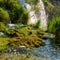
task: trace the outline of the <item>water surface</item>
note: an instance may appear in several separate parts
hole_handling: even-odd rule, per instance
[[[42,46],[38,48],[35,48],[33,49],[37,52],[32,55],[42,58],[46,58],[46,60],[50,59],[51,60],[60,60],[60,48],[56,45],[52,45],[51,41],[48,39],[43,41],[46,43],[46,46],[42,47],[44,46]],[[39,54],[36,54],[37,53]]]

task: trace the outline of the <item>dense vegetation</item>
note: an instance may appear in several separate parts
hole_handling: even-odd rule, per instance
[[[0,20],[1,18],[0,22],[1,21],[5,20],[6,23],[7,18],[9,21],[10,19],[12,23],[22,23],[26,24],[29,17],[28,12],[27,13],[26,9],[23,8],[18,1],[19,0],[0,0]]]
[[[60,42],[60,1],[58,0],[43,0],[45,4],[46,11],[48,15],[48,21],[49,19],[48,24],[48,31],[51,33],[55,34],[56,36],[54,40],[54,42],[58,44],[59,46]]]
[[[15,47],[23,46],[23,45],[27,47],[27,48],[38,47],[41,45],[45,45],[45,43],[41,40],[45,37],[41,37],[41,36],[45,34],[45,32],[40,29],[38,29],[39,27],[40,22],[38,22],[33,26],[31,28],[31,24],[29,27],[27,24],[27,20],[28,22],[29,15],[25,8],[22,7],[18,0],[0,0],[0,51],[2,51],[6,49],[10,46]],[[15,25],[11,27],[9,24],[11,20],[11,24],[12,22],[13,24]],[[35,31],[34,29],[35,27]],[[39,36],[40,34],[40,37]]]
[[[1,31],[0,40],[0,44],[1,42],[0,46],[0,50],[4,50],[5,49],[9,46],[8,45],[12,46],[16,47],[14,46],[19,46],[23,45],[27,47],[27,48],[38,47],[41,45],[45,45],[43,41],[41,40],[44,38],[48,38],[45,36],[45,32],[41,29],[39,28],[40,22],[38,21],[35,25],[31,26],[33,25],[29,25],[28,27],[27,22],[29,18],[29,14],[26,9],[22,7],[18,0],[0,0],[0,33]],[[46,14],[48,14],[48,21],[49,19],[48,24],[48,32],[55,34],[57,36],[58,34],[58,38],[55,38],[59,40],[60,38],[59,39],[60,35],[60,7],[59,9],[60,5],[59,3],[60,1],[58,0],[43,0],[44,4],[45,4]],[[27,3],[29,3],[33,2],[35,4],[39,1],[36,0],[26,0]],[[11,20],[11,23],[15,24],[15,25],[11,27],[7,24],[6,23],[10,22]],[[22,24],[24,25],[21,25]]]
[[[25,9],[26,7],[25,8],[20,3],[19,0],[0,0],[0,60],[46,60],[43,55],[45,54],[45,56],[47,55],[49,57],[48,53],[50,52],[50,49],[51,49],[51,52],[53,52],[53,54],[52,55],[55,54],[55,48],[54,51],[53,51],[53,48],[51,48],[49,43],[49,41],[47,41],[48,44],[47,45],[46,47],[44,47],[44,49],[43,48],[39,48],[37,50],[39,50],[38,52],[37,51],[35,51],[35,48],[40,47],[40,46],[45,46],[46,45],[45,42],[43,40],[48,39],[48,40],[51,39],[51,41],[50,42],[52,42],[52,46],[53,44],[56,44],[60,46],[60,0],[42,0],[44,2],[45,8],[46,9],[46,13],[48,15],[48,27],[47,27],[48,28],[47,31],[44,31],[43,29],[39,28],[41,22],[39,20],[36,22],[36,24],[27,25],[27,23],[29,19],[29,14],[26,9]],[[34,10],[34,11],[40,9],[38,8],[38,4],[37,4],[38,3],[38,0],[26,0],[26,3],[30,4],[32,6],[31,8],[31,10]],[[47,48],[47,50],[44,52],[44,54],[43,53],[41,53],[41,51],[39,49],[42,49],[43,51],[42,52],[44,51],[45,48]],[[57,51],[57,49],[59,49],[59,48],[56,48],[56,51]],[[45,54],[45,52],[47,52],[47,54]],[[38,58],[39,55],[41,56]],[[33,53],[33,55],[30,54]],[[35,54],[35,57],[34,57],[34,54]],[[42,56],[42,59],[40,58]],[[57,55],[59,55],[58,53]],[[49,58],[49,60],[51,59]],[[21,54],[21,53],[23,53]],[[37,54],[39,54],[37,55]],[[24,57],[22,58],[22,57]],[[34,5],[34,6],[33,5]],[[49,48],[50,47],[50,48]],[[21,51],[21,52],[20,52]],[[40,52],[39,51],[40,51]],[[36,53],[36,54],[35,53]],[[37,57],[36,57],[37,56]],[[50,56],[51,57],[51,56]],[[47,57],[46,58],[47,58]],[[55,58],[55,57],[54,57]],[[48,60],[48,59],[47,60]]]

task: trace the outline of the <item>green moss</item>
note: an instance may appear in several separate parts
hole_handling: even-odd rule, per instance
[[[6,30],[6,29],[8,26],[2,22],[0,22],[0,30],[1,32]]]
[[[13,47],[26,46],[28,48],[38,47],[42,45],[46,45],[45,44],[42,40],[38,35],[38,33],[41,34],[43,34],[43,31],[40,29],[32,30],[33,27],[28,26],[24,26],[24,27],[19,28],[15,30],[16,29],[12,30],[14,29],[9,29],[4,32],[7,38],[1,37],[0,39],[1,45],[0,43],[1,50],[4,49],[5,49],[9,46],[13,46],[11,47],[15,46]],[[38,32],[38,30],[39,30],[39,31]],[[42,32],[41,33],[41,31],[42,31]],[[3,41],[4,41],[4,42],[3,43]]]
[[[27,27],[23,27],[25,28],[18,29],[18,33],[19,32],[25,35],[29,35],[29,29]]]
[[[10,42],[8,42],[9,38],[5,38],[1,37],[3,38],[0,37],[0,51],[2,51],[6,49],[7,49],[8,45],[6,45]]]

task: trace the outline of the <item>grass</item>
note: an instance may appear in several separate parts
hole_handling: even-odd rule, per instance
[[[60,30],[60,17],[55,17],[52,19],[53,20],[49,22],[48,25],[48,31],[54,33],[59,32],[56,30]]]

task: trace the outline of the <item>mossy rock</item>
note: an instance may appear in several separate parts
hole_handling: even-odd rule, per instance
[[[10,43],[10,45],[14,46],[18,46],[18,47],[23,45],[24,46],[28,47],[26,48],[38,47],[41,45],[43,45],[42,39],[41,39],[36,36],[30,35],[31,36],[26,36],[22,34],[20,36],[11,38]]]

